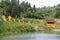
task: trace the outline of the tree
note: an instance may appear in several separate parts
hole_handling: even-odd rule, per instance
[[[4,15],[9,16],[9,15],[13,17],[17,17],[15,16],[19,17],[20,13],[19,12],[19,0],[10,0],[12,1],[8,0],[2,0],[1,3],[3,10]],[[17,6],[17,4],[18,4],[18,5]]]
[[[55,14],[55,18],[59,18],[60,16],[60,7],[55,9],[56,13]]]

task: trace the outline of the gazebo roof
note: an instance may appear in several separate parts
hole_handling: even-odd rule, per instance
[[[55,22],[55,20],[53,19],[48,19],[50,18],[44,20],[47,22]]]

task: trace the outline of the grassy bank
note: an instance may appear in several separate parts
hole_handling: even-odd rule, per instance
[[[24,20],[22,19],[12,19],[10,22],[8,19],[5,21],[4,22],[1,18],[0,23],[0,35],[7,34],[12,34],[25,32],[35,32],[35,31],[34,27],[37,26],[40,28],[42,27],[43,30],[38,30],[41,31],[51,31],[53,29],[46,26],[45,25],[44,20],[40,19],[34,19],[30,18],[32,19],[25,18]],[[57,26],[57,28],[58,28],[58,27]]]
[[[56,19],[56,28],[59,29],[60,29],[60,19]]]

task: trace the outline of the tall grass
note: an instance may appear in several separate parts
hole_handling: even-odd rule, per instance
[[[16,19],[12,19],[10,22],[7,18],[6,21],[3,21],[1,18],[0,23],[0,34],[12,34],[24,32],[35,32],[34,26],[39,26],[40,28],[41,24],[44,29],[49,31],[51,28],[46,27],[46,26],[43,20],[39,19],[34,19],[30,18],[32,19],[26,18],[25,17],[22,21],[21,17],[20,19],[18,18],[14,18]]]

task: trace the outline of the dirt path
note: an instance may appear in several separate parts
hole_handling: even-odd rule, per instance
[[[34,26],[35,31],[39,31],[39,30],[43,31],[46,30],[42,27],[38,26]]]
[[[60,32],[60,29],[53,29],[53,31],[58,32]]]

